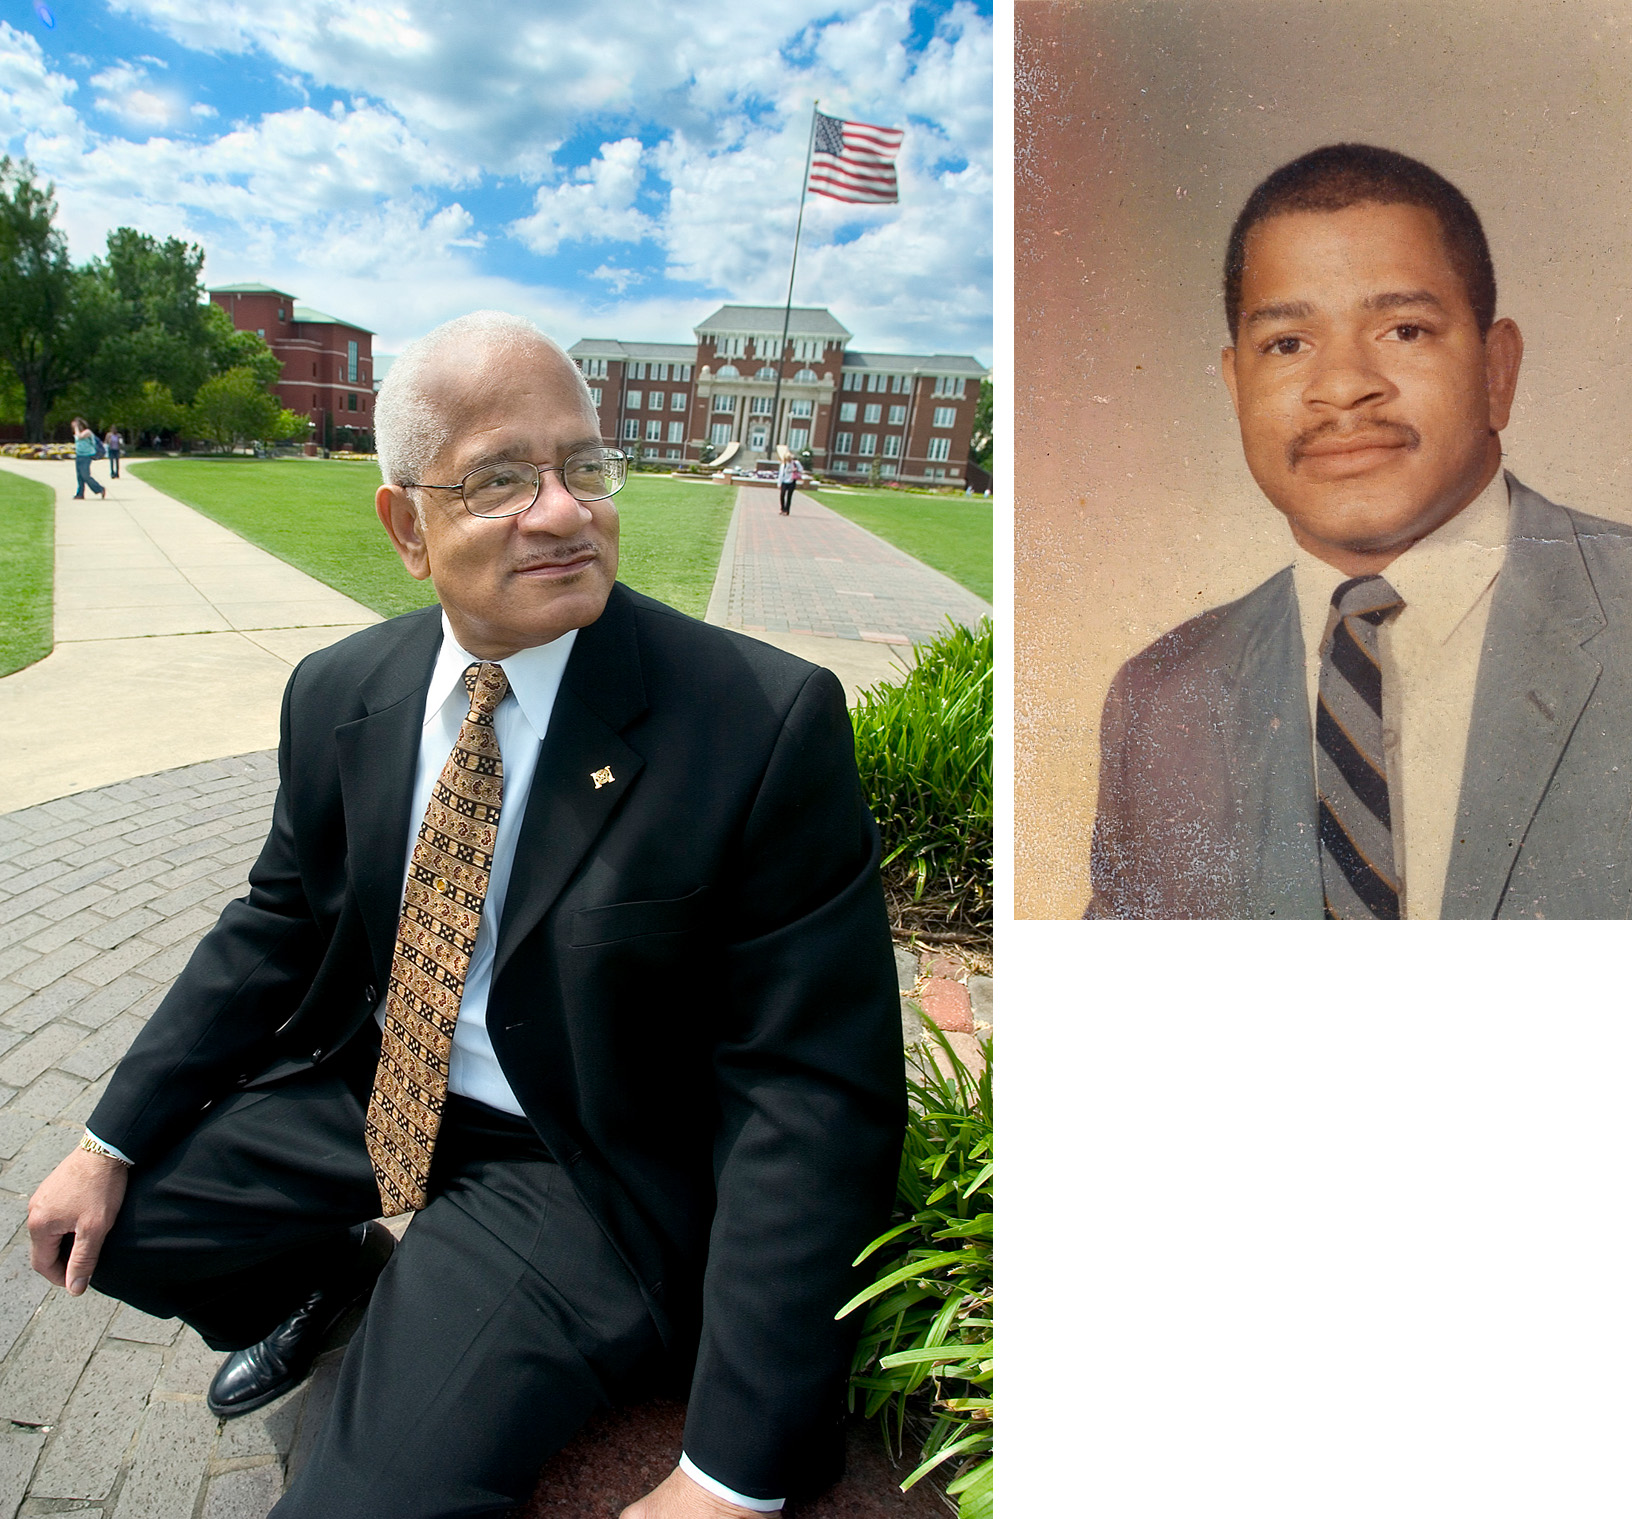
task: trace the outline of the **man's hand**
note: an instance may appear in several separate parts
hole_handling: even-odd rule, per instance
[[[643,1498],[622,1510],[618,1519],[766,1519],[763,1515],[729,1502],[705,1490],[677,1467],[659,1486]]]
[[[31,1267],[57,1286],[65,1286],[70,1295],[81,1295],[88,1285],[104,1239],[115,1220],[125,1194],[128,1168],[116,1160],[75,1148],[40,1185],[29,1202],[28,1226],[31,1242]],[[63,1240],[72,1239],[71,1252],[63,1259]]]

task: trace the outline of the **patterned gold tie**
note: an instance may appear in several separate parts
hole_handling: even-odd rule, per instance
[[[492,718],[509,685],[498,664],[481,662],[463,672],[471,706],[435,787],[412,852],[389,985],[380,1058],[367,1116],[366,1141],[386,1218],[425,1206],[432,1156],[446,1099],[452,1039],[489,882],[503,790],[503,767]]]

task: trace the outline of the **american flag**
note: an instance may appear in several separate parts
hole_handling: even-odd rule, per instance
[[[898,201],[895,157],[903,138],[903,130],[838,119],[816,112],[815,132],[808,190],[842,201],[858,203],[894,203]]]

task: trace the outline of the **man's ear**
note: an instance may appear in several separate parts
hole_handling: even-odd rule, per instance
[[[399,486],[383,485],[376,491],[376,508],[377,514],[409,574],[418,581],[428,578],[430,571],[428,554],[423,533],[407,490]]]
[[[1221,371],[1232,402],[1232,406],[1239,420],[1239,406],[1235,365],[1236,349],[1232,346],[1221,349]]]
[[[1503,318],[1493,323],[1485,338],[1486,373],[1490,423],[1493,432],[1499,432],[1508,424],[1523,355],[1523,340],[1519,329],[1511,319]]]

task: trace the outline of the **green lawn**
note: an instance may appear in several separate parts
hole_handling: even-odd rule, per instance
[[[386,617],[433,603],[436,597],[429,582],[417,582],[406,574],[375,514],[373,498],[380,477],[373,463],[326,460],[161,460],[135,465],[140,477],[282,559]],[[616,497],[621,519],[619,579],[700,618],[706,609],[735,494],[730,486],[681,484],[668,478],[636,475]]]
[[[885,491],[860,491],[853,493],[821,490],[816,497],[823,504],[960,583],[989,603],[993,596],[993,517],[991,500],[983,498],[921,496]]]
[[[54,495],[47,485],[0,470],[0,587],[0,676],[8,675],[46,656],[53,646]]]

